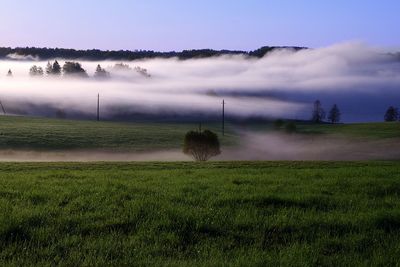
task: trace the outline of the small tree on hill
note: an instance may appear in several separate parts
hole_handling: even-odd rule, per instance
[[[387,110],[385,114],[384,119],[386,122],[397,121],[399,117],[398,114],[398,109],[392,106],[390,106]]]
[[[331,109],[328,116],[328,119],[332,124],[340,122],[341,117],[341,113],[337,105],[335,103],[334,105]]]
[[[318,100],[317,99],[314,103],[314,108],[312,114],[312,121],[316,123],[321,123],[325,118],[325,114],[326,116],[324,109],[323,109],[320,101]]]
[[[206,130],[202,132],[191,131],[186,134],[184,140],[183,152],[188,155],[192,157],[197,161],[208,161],[211,157],[219,155],[221,153],[219,140],[217,135],[209,130]]]
[[[13,75],[13,74],[10,68],[7,73],[7,77],[12,77]]]

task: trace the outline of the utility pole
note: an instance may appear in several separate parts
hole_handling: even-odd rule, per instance
[[[225,133],[225,102],[223,99],[222,106],[222,134],[224,137]]]
[[[5,116],[6,114],[6,112],[4,107],[1,101],[0,100],[0,105],[4,114]]]
[[[99,105],[100,105],[99,99],[99,95],[98,93],[97,102],[97,121],[100,121],[100,116],[99,111],[100,113],[100,109]]]

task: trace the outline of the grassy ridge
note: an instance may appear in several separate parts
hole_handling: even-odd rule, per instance
[[[400,138],[400,122],[365,123],[334,124],[319,124],[300,122],[295,122],[297,134],[312,135],[334,135],[346,137],[378,139],[393,138]],[[252,123],[241,125],[241,127],[245,130],[260,132],[285,132],[285,126],[287,122],[285,122],[278,130],[273,123]]]
[[[352,137],[364,137],[377,139],[390,138],[400,138],[400,122],[386,122],[384,123],[369,123],[347,124],[339,124],[335,125],[331,124],[299,124],[298,127],[299,133],[308,134],[329,134],[342,135]]]
[[[233,162],[200,164],[184,163],[75,163],[0,163],[0,262],[5,266],[81,266],[144,266],[167,265],[204,266],[268,266],[272,265],[293,266],[396,266],[400,259],[400,162],[341,163],[337,162],[277,162]]]
[[[181,123],[127,123],[105,122],[49,119],[43,118],[4,116],[0,116],[0,149],[24,149],[47,150],[80,149],[126,150],[131,151],[154,150],[172,149],[181,148],[184,136],[186,132],[197,128],[197,124]],[[223,140],[223,144],[228,145],[233,143],[234,139],[233,135],[229,133],[230,130],[228,126],[228,134]],[[219,124],[208,124],[203,126],[215,131],[219,133]]]

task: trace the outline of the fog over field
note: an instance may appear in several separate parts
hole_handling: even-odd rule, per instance
[[[335,103],[339,105],[344,122],[369,121],[382,121],[385,110],[389,105],[400,106],[400,59],[389,51],[358,43],[343,43],[324,48],[297,51],[287,50],[278,50],[270,53],[261,59],[249,58],[242,56],[226,56],[214,58],[185,60],[171,59],[154,59],[126,62],[132,69],[127,71],[115,70],[113,61],[93,62],[78,60],[90,76],[86,79],[77,79],[41,77],[30,77],[29,70],[32,65],[40,66],[44,69],[47,63],[40,60],[33,55],[23,58],[17,55],[9,55],[9,60],[0,61],[0,99],[8,113],[53,116],[61,110],[69,117],[83,116],[94,117],[96,112],[97,94],[100,93],[101,117],[107,118],[134,113],[141,113],[153,115],[177,114],[181,116],[190,116],[195,113],[207,116],[220,116],[222,98],[226,101],[227,115],[244,118],[249,117],[309,119],[313,100],[320,99],[326,111]],[[92,77],[98,64],[111,73],[111,78],[106,80],[97,80]],[[147,70],[151,77],[147,77],[133,68],[138,66]],[[14,77],[5,77],[10,68]],[[59,59],[61,67],[65,60]]]

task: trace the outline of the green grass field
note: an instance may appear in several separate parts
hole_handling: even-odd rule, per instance
[[[160,123],[138,122],[129,123],[125,122],[105,122],[53,119],[30,117],[8,116],[0,116],[0,149],[49,151],[58,150],[94,150],[117,151],[152,151],[170,149],[181,149],[184,135],[188,131],[197,129],[199,125],[192,123]],[[400,123],[341,124],[337,125],[324,124],[318,125],[313,124],[297,123],[297,134],[310,135],[337,135],[347,137],[380,139],[387,138],[400,138]],[[203,129],[207,128],[219,134],[220,139],[223,146],[233,146],[240,143],[240,130],[246,130],[269,133],[275,131],[271,123],[262,123],[245,125],[239,124],[226,124],[227,134],[221,138],[219,123],[203,123]]]
[[[73,149],[77,150],[94,149],[118,151],[139,151],[150,150],[181,149],[185,133],[190,130],[197,130],[198,124],[180,123],[153,123],[143,122],[129,123],[85,121],[73,120],[65,120],[31,117],[9,116],[0,116],[0,149],[12,149],[16,150],[21,149],[44,150],[69,150]],[[236,138],[229,125],[227,128],[227,135],[221,141],[223,145],[231,145],[235,143]],[[220,133],[220,125],[213,123],[203,124],[203,128],[208,128],[216,132]]]
[[[223,163],[215,162],[205,164],[183,163],[0,163],[0,265],[5,266],[153,266],[157,265],[182,266],[400,266],[400,162],[307,162],[227,162]]]

